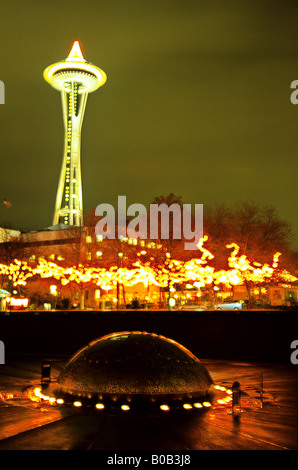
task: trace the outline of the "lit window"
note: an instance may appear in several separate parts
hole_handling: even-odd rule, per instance
[[[103,236],[101,235],[96,235],[96,241],[100,242],[103,241]]]
[[[87,243],[91,243],[92,241],[92,237],[89,235],[86,236],[86,241]]]

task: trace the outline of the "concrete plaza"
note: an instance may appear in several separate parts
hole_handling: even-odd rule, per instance
[[[202,360],[216,384],[230,388],[236,380],[240,382],[243,394],[241,399],[242,413],[237,420],[231,413],[231,405],[221,406],[215,402],[210,409],[197,413],[192,410],[187,410],[182,414],[161,414],[157,416],[138,416],[127,413],[103,415],[99,413],[79,411],[74,408],[63,409],[43,403],[36,403],[29,400],[26,394],[26,389],[40,384],[41,374],[41,361],[45,358],[31,356],[10,357],[5,366],[0,366],[0,450],[149,450],[185,451],[191,450],[297,450],[297,375],[294,366],[228,361]],[[51,375],[54,382],[68,358],[61,356],[46,357],[52,362]],[[263,377],[263,400],[260,399],[260,377]]]

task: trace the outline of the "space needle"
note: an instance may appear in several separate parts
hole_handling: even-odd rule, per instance
[[[69,54],[66,59],[51,65],[46,68],[43,74],[44,78],[52,87],[61,92],[62,102],[63,119],[65,132],[64,143],[64,150],[61,170],[56,198],[56,202],[53,220],[53,225],[62,224],[72,226],[83,226],[83,205],[82,188],[81,165],[81,131],[88,94],[96,90],[106,82],[107,77],[104,71],[85,60],[82,53],[79,42],[75,41]]]

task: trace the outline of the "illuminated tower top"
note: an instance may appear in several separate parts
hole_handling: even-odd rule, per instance
[[[79,42],[75,41],[69,54],[65,60],[55,63],[47,67],[44,72],[44,79],[56,89],[60,91],[64,89],[71,89],[71,84],[73,81],[80,82],[80,91],[86,91],[89,93],[95,91],[105,83],[107,79],[105,72],[98,67],[86,61],[83,56]]]

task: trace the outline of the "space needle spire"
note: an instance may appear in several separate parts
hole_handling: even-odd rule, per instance
[[[106,74],[101,69],[86,61],[83,56],[79,42],[75,41],[69,54],[66,59],[51,65],[46,68],[43,74],[44,78],[52,87],[61,92],[62,102],[63,119],[65,132],[64,143],[64,151],[58,187],[53,221],[53,225],[60,224],[79,226],[83,225],[83,204],[82,189],[81,166],[81,131],[84,115],[88,94],[96,90],[103,85],[107,79]]]

